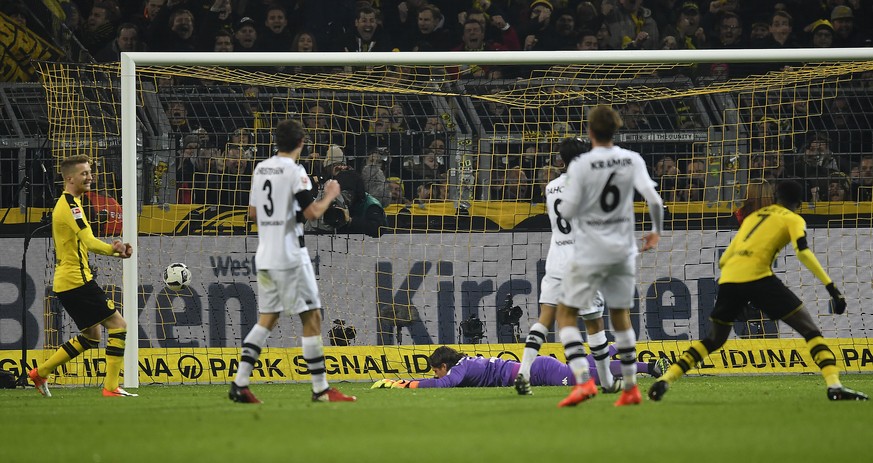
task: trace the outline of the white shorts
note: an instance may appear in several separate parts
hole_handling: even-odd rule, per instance
[[[276,313],[284,311],[289,314],[298,314],[321,307],[321,303],[314,271],[311,262],[306,262],[298,267],[291,269],[280,269],[258,270],[258,309],[260,313]]]
[[[539,303],[548,305],[557,306],[562,294],[562,279],[553,276],[548,273],[541,279]],[[597,291],[591,303],[579,310],[579,315],[586,319],[601,318],[604,308],[604,301],[601,292]]]
[[[570,270],[563,280],[561,301],[564,305],[581,309],[594,299],[599,289],[608,306],[617,309],[625,309],[633,307],[633,301],[636,282],[635,270],[636,266],[636,256],[630,256],[627,260],[618,263],[608,264],[587,264],[581,265],[574,262]]]

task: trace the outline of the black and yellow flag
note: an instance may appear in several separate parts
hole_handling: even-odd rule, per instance
[[[33,81],[36,70],[34,61],[53,61],[63,56],[63,52],[29,29],[20,25],[4,14],[0,13],[0,81],[7,82],[26,82]]]

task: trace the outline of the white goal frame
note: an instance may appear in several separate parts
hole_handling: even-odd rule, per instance
[[[216,66],[285,66],[290,65],[334,66],[437,65],[504,65],[511,64],[538,65],[631,63],[773,62],[808,62],[873,60],[873,48],[828,48],[822,49],[800,48],[796,49],[714,50],[660,50],[630,51],[626,50],[572,51],[423,52],[325,53],[236,53],[190,52],[181,53],[149,52],[121,53],[121,113],[123,241],[133,244],[133,255],[123,262],[122,299],[125,320],[128,326],[124,365],[124,371],[136,373],[124,375],[124,388],[135,388],[139,387],[138,286],[138,201],[136,179],[137,144],[136,140],[137,66],[181,65]]]

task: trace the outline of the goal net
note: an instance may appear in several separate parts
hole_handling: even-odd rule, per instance
[[[849,371],[873,371],[869,343],[871,332],[871,138],[873,55],[856,52],[828,56],[798,49],[789,59],[735,51],[731,54],[659,52],[637,54],[598,52],[427,54],[281,54],[131,54],[122,66],[43,63],[40,68],[48,103],[50,137],[57,161],[74,154],[89,154],[95,162],[95,192],[88,197],[89,218],[104,237],[125,235],[136,247],[135,257],[123,264],[93,255],[98,280],[123,310],[130,327],[127,357],[125,383],[223,383],[234,377],[241,340],[256,321],[256,227],[245,218],[252,165],[272,155],[271,132],[278,122],[290,118],[303,123],[309,136],[300,161],[317,182],[339,177],[350,193],[359,186],[385,207],[385,218],[363,217],[337,229],[331,220],[308,223],[306,243],[316,268],[322,299],[329,380],[429,376],[427,357],[438,344],[460,345],[466,353],[520,358],[524,336],[538,315],[539,284],[550,237],[544,205],[544,186],[562,172],[555,146],[566,137],[585,137],[586,114],[596,103],[617,107],[625,123],[615,142],[644,155],[668,207],[667,232],[658,249],[639,258],[638,297],[632,310],[642,361],[659,356],[676,357],[691,340],[703,336],[715,298],[718,259],[737,227],[734,213],[765,179],[799,178],[808,196],[801,210],[808,222],[811,248],[848,298],[848,315],[830,315],[827,291],[786,249],[773,264],[778,275],[801,297]],[[704,366],[717,373],[817,371],[796,335],[750,308],[723,354]],[[272,334],[253,378],[257,381],[301,381],[309,378],[299,347],[300,322],[288,316]],[[41,325],[45,357],[76,329],[48,290]],[[100,382],[102,348],[70,364],[54,381],[73,384]],[[172,262],[186,263],[194,277],[189,287],[177,292],[163,285],[162,270]],[[640,228],[648,227],[645,204],[636,204]],[[546,344],[541,353],[564,357],[559,344]],[[52,262],[46,263],[46,282],[51,282]]]

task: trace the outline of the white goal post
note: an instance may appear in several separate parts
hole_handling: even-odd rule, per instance
[[[121,54],[121,131],[123,218],[122,239],[133,244],[133,256],[123,262],[122,299],[124,308],[138,308],[138,248],[137,244],[138,216],[137,177],[137,158],[142,154],[137,152],[137,66],[183,65],[188,66],[286,66],[290,64],[320,66],[449,65],[556,65],[622,63],[699,63],[722,62],[809,62],[873,60],[873,49],[856,48],[852,49],[777,49],[735,50],[668,50],[634,51],[463,52],[393,53],[185,53],[139,52]],[[128,327],[124,366],[125,372],[138,372],[138,309],[123,311]],[[139,385],[138,373],[124,375],[124,387],[135,388]]]

